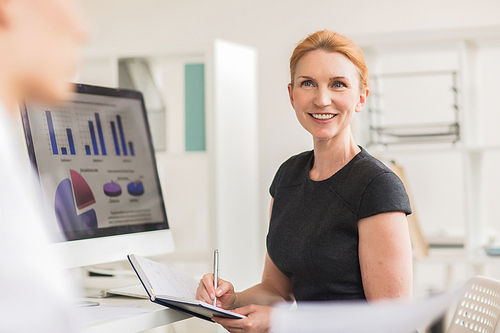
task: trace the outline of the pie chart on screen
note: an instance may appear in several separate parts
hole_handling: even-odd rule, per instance
[[[96,202],[91,188],[81,174],[73,170],[70,170],[71,181],[68,177],[61,181],[56,189],[55,200],[55,207],[56,217],[60,227],[64,232],[73,231],[87,231],[88,235],[92,235],[97,227],[97,217],[94,209],[89,210],[81,214],[78,214],[76,208],[81,209],[91,206]]]
[[[114,197],[119,196],[122,194],[121,186],[119,184],[112,181],[108,183],[107,183],[103,186],[104,194],[110,197]]]
[[[127,186],[127,190],[129,194],[135,196],[139,196],[143,194],[144,192],[144,188],[143,184],[141,180],[137,180],[133,182],[130,182]]]
[[[73,188],[75,196],[76,205],[78,209],[82,209],[91,205],[95,203],[95,199],[91,189],[88,184],[82,176],[77,172],[73,170],[70,170],[71,180],[73,184]]]

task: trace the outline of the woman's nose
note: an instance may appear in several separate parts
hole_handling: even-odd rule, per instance
[[[314,104],[319,107],[323,108],[330,105],[332,101],[331,100],[331,95],[330,91],[326,88],[319,87],[316,92],[316,95],[314,100]]]

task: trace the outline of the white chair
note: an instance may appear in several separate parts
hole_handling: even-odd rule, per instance
[[[500,281],[494,279],[481,276],[476,276],[467,281],[464,287],[464,293],[459,301],[447,333],[460,333],[464,332],[471,333],[475,332],[484,333],[494,333],[496,325],[499,320],[500,310]]]

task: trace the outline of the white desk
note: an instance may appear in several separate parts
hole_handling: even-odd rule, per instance
[[[148,300],[130,298],[116,296],[118,297],[100,298],[88,298],[85,300],[99,302],[101,305],[93,307],[84,307],[76,309],[77,313],[90,317],[95,316],[94,318],[100,318],[104,311],[111,309],[108,307],[122,307],[125,313],[130,307],[147,309],[152,311],[125,317],[103,321],[88,325],[84,328],[83,332],[88,333],[104,333],[114,332],[129,333],[137,332],[169,324],[192,317],[188,315],[153,303]],[[113,308],[113,309],[118,311],[121,309]]]

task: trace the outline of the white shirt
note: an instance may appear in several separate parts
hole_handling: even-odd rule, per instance
[[[77,294],[73,285],[62,269],[57,254],[53,252],[44,223],[45,218],[36,196],[32,170],[21,141],[14,131],[16,124],[0,102],[0,332],[74,332],[77,328],[72,311],[71,302]]]

